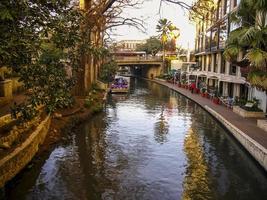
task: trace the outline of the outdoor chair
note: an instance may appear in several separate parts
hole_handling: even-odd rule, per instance
[[[224,98],[226,97],[219,97],[221,103],[227,107],[228,108],[232,108],[234,103],[234,98],[228,97]]]

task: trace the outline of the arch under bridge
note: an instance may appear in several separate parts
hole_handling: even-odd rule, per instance
[[[162,58],[160,57],[137,56],[133,57],[121,56],[117,56],[116,55],[115,60],[120,68],[129,68],[130,71],[129,71],[131,75],[136,76],[141,76],[147,78],[153,78],[163,73],[163,65]]]

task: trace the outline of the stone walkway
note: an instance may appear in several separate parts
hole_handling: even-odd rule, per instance
[[[264,147],[266,150],[267,148],[267,132],[261,129],[257,126],[257,120],[252,118],[244,118],[240,116],[235,113],[230,109],[222,105],[219,105],[215,104],[209,99],[201,97],[201,95],[197,94],[192,94],[191,91],[183,88],[181,88],[174,84],[163,81],[157,80],[152,80],[155,82],[166,86],[178,92],[183,95],[192,100],[204,108],[205,108],[206,105],[218,113],[248,136]]]

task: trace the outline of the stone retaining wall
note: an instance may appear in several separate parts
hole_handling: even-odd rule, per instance
[[[205,109],[210,113],[224,125],[234,136],[243,146],[252,156],[256,160],[257,160],[260,165],[267,171],[267,150],[261,145],[257,142],[251,138],[249,137],[239,129],[232,124],[228,121],[222,116],[218,113],[209,107],[205,105]]]
[[[0,127],[1,127],[11,122],[12,121],[11,114],[6,114],[8,115],[5,115],[1,117],[0,118]]]
[[[9,154],[0,160],[0,188],[2,188],[6,182],[10,180],[17,174],[30,162],[37,152],[39,148],[40,144],[42,144],[44,140],[49,129],[51,120],[50,116],[47,116],[27,139],[19,146],[13,151]]]
[[[108,88],[108,84],[103,82],[99,80],[96,80],[96,82],[99,88],[103,90],[107,90]]]

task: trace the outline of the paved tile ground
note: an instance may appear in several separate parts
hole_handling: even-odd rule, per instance
[[[233,109],[228,108],[223,105],[219,105],[215,104],[209,99],[201,97],[201,95],[197,94],[193,94],[188,90],[183,88],[177,87],[179,86],[167,82],[156,80],[153,81],[166,86],[167,86],[194,101],[203,107],[206,105],[211,108],[218,113],[248,136],[250,137],[267,149],[267,132],[266,132],[258,127],[257,126],[257,120],[252,118],[244,118],[238,115],[231,110]]]

